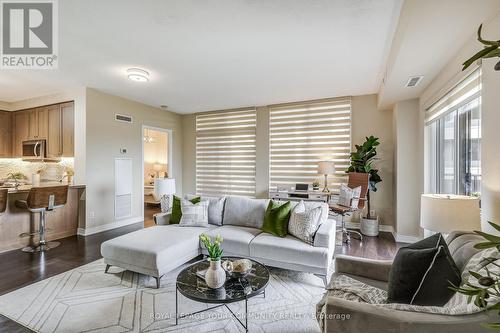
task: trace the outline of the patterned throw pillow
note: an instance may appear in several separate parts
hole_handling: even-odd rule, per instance
[[[173,198],[172,208],[171,215],[169,223],[172,224],[179,224],[182,214],[181,206],[181,202],[182,198],[180,198],[174,195]],[[201,201],[199,196],[189,200],[190,202],[194,204]]]
[[[357,188],[352,188],[352,189],[346,185],[342,184],[340,189],[339,198],[338,204],[342,206],[350,207],[353,209],[357,209],[358,207],[359,200],[361,193],[361,186],[355,187]]]
[[[181,205],[182,215],[180,221],[179,226],[188,226],[193,227],[191,226],[208,227],[208,211],[209,201],[202,201],[198,203],[193,203],[187,200],[181,200]]]
[[[300,201],[292,212],[290,218],[288,226],[288,232],[292,235],[305,242],[309,244],[313,244],[315,234],[319,226],[322,211],[322,207],[317,207],[306,211],[304,202]]]

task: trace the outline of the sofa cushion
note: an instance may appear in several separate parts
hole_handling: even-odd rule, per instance
[[[448,302],[455,292],[449,288],[452,285],[459,286],[461,281],[461,276],[460,271],[456,266],[449,252],[448,247],[441,234],[435,234],[435,235],[405,247],[400,248],[395,258],[389,274],[388,296],[387,303],[401,303],[419,305],[442,306]]]
[[[231,196],[226,198],[226,200],[224,212],[223,225],[234,225],[261,229],[263,224],[264,216],[269,200],[267,199],[254,199],[243,197]]]
[[[262,232],[260,229],[227,225],[212,229],[205,234],[213,238],[219,234],[223,239],[222,247],[223,251],[223,255],[229,255],[249,256],[249,245],[255,237]],[[202,247],[202,253],[207,254],[206,250],[202,244],[199,245]]]
[[[308,266],[321,267],[328,267],[330,259],[329,260],[328,248],[316,247],[310,245],[290,235],[283,238],[277,237],[267,233],[261,233],[253,239],[250,245],[250,257],[270,259],[274,261],[291,263]]]
[[[169,225],[167,226],[156,226],[143,229],[117,237],[102,243],[101,248],[101,253],[104,258],[108,258],[114,261],[128,263],[151,270],[165,271],[176,267],[169,267],[169,265],[174,262],[172,256],[176,253],[199,253],[199,234],[208,232],[209,228],[197,227],[180,227],[177,225]]]
[[[183,227],[187,226],[208,227],[208,213],[209,201],[201,201],[195,204],[192,203],[188,200],[183,199],[181,202],[181,206],[182,214],[181,219],[179,225]]]
[[[474,245],[485,240],[482,236],[475,234],[471,232],[462,232],[456,231],[449,234],[446,240],[450,252],[458,268],[462,271],[472,257],[482,250],[474,248]]]
[[[318,229],[322,212],[321,207],[318,207],[308,211],[305,210],[305,206],[303,201],[299,201],[301,202],[292,210],[288,226],[288,233],[309,244],[312,245],[314,241],[314,235]]]
[[[274,200],[270,200],[265,213],[262,231],[267,232],[279,237],[285,237],[287,234],[291,210],[290,205],[291,207],[290,200],[283,204],[277,204]]]
[[[201,196],[201,201],[209,201],[208,212],[208,223],[213,225],[222,226],[224,208],[226,197],[221,197]],[[196,198],[197,196],[191,194],[187,194],[184,199],[190,200]]]

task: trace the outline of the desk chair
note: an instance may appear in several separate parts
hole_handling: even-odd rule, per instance
[[[23,208],[29,210],[34,215],[39,213],[39,228],[38,232],[30,234],[30,236],[39,235],[39,243],[35,246],[29,246],[22,249],[25,252],[42,252],[56,247],[61,244],[58,242],[46,242],[45,212],[63,207],[67,203],[68,185],[64,186],[42,187],[32,187],[26,200],[16,200],[15,204],[19,208]]]
[[[358,234],[361,242],[363,238],[361,233],[357,231],[353,230],[348,230],[345,225],[345,216],[353,213],[359,210],[363,210],[367,199],[368,188],[369,184],[369,173],[356,173],[352,172],[348,174],[348,182],[347,186],[350,188],[355,188],[361,185],[361,192],[358,204],[358,207],[354,209],[349,206],[345,206],[337,204],[330,204],[329,206],[331,211],[338,215],[342,215],[342,229],[338,231],[343,233],[343,240],[346,244],[350,244],[351,238],[351,233]]]

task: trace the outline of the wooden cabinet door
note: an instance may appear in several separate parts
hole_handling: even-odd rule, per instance
[[[74,102],[69,102],[60,105],[61,109],[62,125],[62,156],[67,157],[74,157]]]
[[[11,112],[6,112],[0,111],[0,157],[12,157],[12,123],[11,119],[12,115]]]
[[[28,131],[28,140],[36,140],[38,136],[38,127],[37,110],[35,109],[25,110],[28,116],[28,121],[27,125]]]
[[[48,134],[46,139],[47,141],[47,157],[58,157],[62,156],[62,136],[61,125],[62,127],[61,110],[60,105],[54,105],[47,108],[48,120]]]
[[[41,107],[43,108],[38,108],[36,109],[37,129],[37,134],[35,138],[38,139],[43,139],[47,140],[48,138],[49,116],[49,107]]]
[[[30,120],[30,111],[19,111],[13,113],[12,119],[13,123],[13,134],[12,141],[13,145],[12,149],[13,153],[13,157],[22,157],[22,142],[28,140],[29,140]]]

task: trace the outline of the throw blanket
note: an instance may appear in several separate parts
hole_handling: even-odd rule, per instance
[[[328,292],[324,296],[317,306],[317,311],[316,315],[322,329],[323,329],[323,322],[322,318],[326,318],[326,300],[331,297],[344,299],[350,301],[367,303],[379,307],[402,311],[419,312],[444,315],[462,315],[471,314],[483,311],[472,303],[467,303],[467,296],[457,292],[448,303],[444,307],[432,306],[424,306],[394,303],[386,303],[387,297],[387,293],[385,290],[368,285],[345,275],[340,275],[331,281],[327,288]],[[475,271],[485,276],[484,260],[489,257],[500,257],[500,253],[494,248],[479,252],[471,258],[464,269],[462,276],[462,283],[470,283],[474,285],[478,285],[477,281],[474,277],[470,275],[469,271]],[[487,267],[492,272],[499,271],[498,267],[491,265]]]

